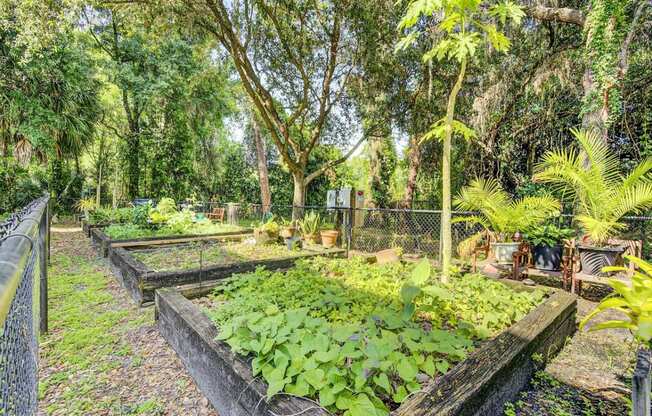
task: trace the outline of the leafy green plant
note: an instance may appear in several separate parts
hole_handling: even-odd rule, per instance
[[[86,214],[96,208],[96,202],[94,198],[82,198],[75,203],[75,209],[80,212]]]
[[[127,223],[131,221],[132,212],[131,208],[120,208],[116,209],[102,208],[97,208],[89,212],[88,218],[89,224],[121,223]]]
[[[260,232],[265,233],[271,236],[278,235],[280,228],[280,224],[276,221],[274,216],[272,215],[265,221],[260,224],[254,229]]]
[[[312,211],[304,215],[303,219],[299,220],[299,228],[303,236],[310,235],[314,235],[318,233],[320,228],[321,222],[321,218],[319,214],[313,211]]]
[[[173,199],[169,198],[162,198],[156,206],[150,210],[149,214],[149,218],[152,223],[157,224],[165,224],[172,215],[177,213],[176,203]]]
[[[494,241],[501,242],[511,241],[513,234],[519,231],[524,231],[542,223],[548,218],[559,214],[560,204],[556,199],[550,196],[532,196],[514,200],[507,194],[495,179],[476,179],[468,186],[462,189],[455,201],[456,206],[464,210],[479,211],[479,215],[464,216],[456,218],[454,222],[466,222],[479,224],[489,233]],[[478,239],[475,235],[469,239]]]
[[[177,234],[185,234],[189,233],[190,229],[192,228],[195,215],[194,212],[188,209],[187,209],[170,214],[166,222],[165,228],[170,231],[168,233],[172,235]]]
[[[385,415],[409,395],[465,357],[473,347],[473,340],[503,329],[528,311],[540,300],[542,295],[515,292],[506,286],[479,276],[462,276],[454,278],[446,288],[451,294],[450,298],[435,306],[426,293],[413,298],[416,312],[407,320],[403,315],[402,288],[407,280],[416,278],[427,287],[439,282],[422,265],[402,264],[370,265],[361,258],[347,259],[317,259],[298,261],[296,267],[284,272],[273,272],[260,269],[255,272],[233,276],[216,289],[214,295],[217,306],[206,311],[219,327],[219,339],[224,340],[235,352],[251,356],[253,373],[262,377],[268,384],[267,396],[271,397],[280,392],[314,398],[329,411],[349,416]],[[511,294],[500,298],[495,293]],[[487,329],[475,331],[475,326]]]
[[[132,223],[141,227],[145,227],[149,225],[148,223],[151,206],[148,202],[147,204],[140,205],[133,208],[132,213]]]
[[[436,138],[442,141],[442,201],[441,240],[442,277],[445,281],[449,276],[452,256],[451,171],[451,159],[452,139],[454,134],[461,136],[468,140],[475,137],[475,132],[459,120],[455,120],[456,100],[465,79],[468,62],[472,63],[477,52],[490,48],[498,52],[508,52],[511,43],[499,26],[507,26],[508,21],[518,26],[525,14],[520,6],[508,0],[494,4],[480,0],[458,0],[436,1],[411,0],[404,16],[399,23],[399,29],[419,28],[402,38],[397,45],[396,50],[405,49],[416,42],[419,35],[424,34],[430,39],[437,39],[437,43],[421,57],[423,62],[430,63],[435,58],[439,61],[446,60],[455,62],[460,65],[457,78],[448,96],[446,116],[433,124],[430,131],[422,138],[426,140]],[[422,17],[426,19],[434,18],[440,21],[436,25],[418,24]]]
[[[604,321],[590,327],[591,331],[613,328],[621,328],[630,330],[635,338],[649,349],[652,349],[652,264],[633,256],[626,255],[625,259],[636,265],[638,269],[632,277],[632,283],[631,288],[627,283],[614,279],[609,279],[608,283],[615,292],[601,301],[596,308],[583,319],[580,324],[580,328],[586,328],[588,324],[595,316],[608,309],[616,310],[626,315],[628,319]],[[628,268],[617,266],[604,267],[603,272],[627,272]]]
[[[548,224],[546,225],[540,225],[534,227],[527,232],[527,241],[533,246],[542,246],[553,247],[559,245],[565,240],[573,238],[576,232],[572,229],[566,228],[561,228],[553,224]]]
[[[560,191],[573,198],[576,204],[576,219],[584,234],[594,245],[605,246],[609,239],[616,236],[626,228],[626,224],[621,221],[622,217],[628,213],[640,213],[652,207],[652,158],[646,159],[633,169],[629,175],[623,176],[621,172],[621,164],[617,156],[611,152],[608,146],[595,131],[571,130],[580,145],[580,149],[565,148],[547,152],[542,162],[536,166],[535,180],[552,184]]]

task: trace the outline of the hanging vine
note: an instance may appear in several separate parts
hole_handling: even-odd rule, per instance
[[[622,110],[622,94],[618,86],[621,78],[620,52],[628,29],[627,14],[627,9],[631,1],[615,0],[591,0],[585,28],[586,43],[585,52],[585,58],[591,70],[591,80],[596,86],[585,96],[582,111],[583,116],[590,113],[603,113],[602,119],[606,128],[619,116]]]

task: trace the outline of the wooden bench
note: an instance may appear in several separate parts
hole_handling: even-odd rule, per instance
[[[207,215],[208,219],[212,220],[216,220],[222,223],[224,221],[225,209],[216,207],[217,208],[213,208],[212,212]]]

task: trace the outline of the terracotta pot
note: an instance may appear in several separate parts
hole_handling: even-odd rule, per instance
[[[521,243],[517,242],[508,242],[506,243],[492,243],[491,246],[493,250],[496,262],[499,264],[513,264],[513,255],[518,249]]]
[[[331,248],[335,247],[337,243],[337,239],[339,235],[339,231],[335,230],[326,230],[320,232],[323,247],[327,248]]]
[[[293,238],[296,232],[296,228],[294,227],[282,227],[279,235],[285,239],[288,239]]]
[[[305,234],[304,233],[303,238],[307,244],[317,244],[318,234]]]
[[[270,244],[275,243],[278,238],[278,234],[276,233],[271,233],[264,231],[255,230],[254,233],[254,237],[256,241],[257,244]]]

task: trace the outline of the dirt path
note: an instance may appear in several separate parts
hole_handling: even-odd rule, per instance
[[[609,329],[604,331],[588,332],[580,329],[567,343],[562,351],[541,371],[536,376],[518,400],[507,408],[506,415],[527,415],[578,416],[623,415],[630,414],[627,402],[630,392],[630,381],[632,369],[635,363],[636,347],[632,342],[632,335],[626,330]],[[578,319],[588,314],[598,304],[584,299],[578,299]],[[623,318],[616,312],[610,311],[598,316],[592,322],[599,322]]]
[[[173,351],[160,336],[155,326],[152,308],[142,309],[135,306],[113,277],[108,265],[91,249],[89,242],[80,231],[53,229],[51,242],[52,256],[49,274],[50,298],[50,332],[41,339],[40,360],[39,415],[187,415],[218,416],[208,402],[201,394]]]

